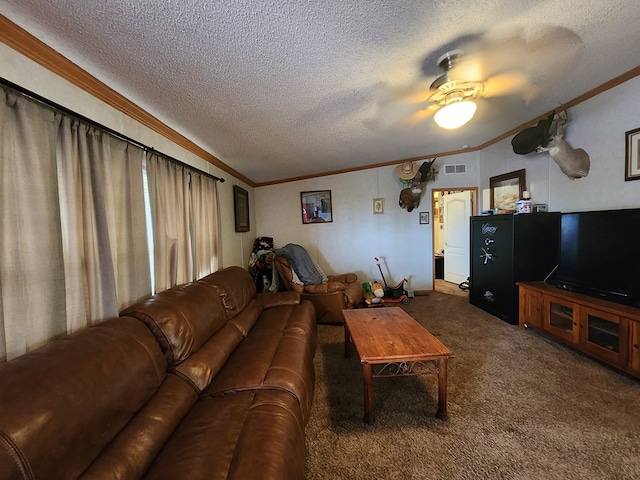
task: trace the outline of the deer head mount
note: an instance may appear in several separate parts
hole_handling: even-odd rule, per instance
[[[581,148],[575,149],[570,146],[564,138],[565,134],[565,126],[568,121],[568,115],[566,110],[559,113],[555,120],[555,132],[550,138],[547,147],[538,147],[535,151],[540,152],[548,151],[550,156],[558,165],[563,173],[571,179],[576,179],[585,177],[588,175],[590,167],[590,160],[589,156],[585,150]]]
[[[401,190],[399,198],[399,206],[409,212],[418,207],[420,202],[421,196],[423,192],[423,184],[431,180],[434,180],[437,173],[433,167],[436,158],[432,159],[433,160],[423,162],[412,179],[404,178],[405,187]],[[410,164],[411,168],[407,168],[407,171],[414,172],[413,162],[406,162],[401,166],[397,168],[400,169],[404,166],[410,167],[406,164]]]
[[[590,157],[583,148],[574,149],[565,141],[565,126],[568,121],[567,111],[563,110],[557,114],[554,112],[545,119],[541,120],[535,127],[530,127],[517,134],[512,140],[512,145],[515,153],[522,155],[535,152],[548,152],[550,156],[558,165],[563,173],[572,180],[587,176],[590,168]]]

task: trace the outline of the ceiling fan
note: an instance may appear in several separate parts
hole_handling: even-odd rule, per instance
[[[433,116],[436,123],[442,128],[453,129],[461,127],[473,118],[478,101],[500,96],[519,95],[527,102],[535,97],[539,85],[551,78],[550,72],[557,74],[570,68],[578,55],[580,42],[576,35],[563,29],[545,29],[530,41],[520,34],[497,38],[487,35],[468,35],[464,42],[454,41],[440,50],[445,52],[437,57],[436,63],[440,73],[427,88],[423,82],[398,92],[391,92],[380,103],[381,123],[397,128],[408,128],[416,126]],[[550,53],[559,49],[565,52],[565,56],[555,61]],[[423,63],[423,71],[427,75],[433,56],[429,56]]]
[[[405,100],[416,105],[419,109],[402,122],[404,126],[411,126],[433,115],[436,123],[442,128],[451,129],[459,128],[472,119],[476,111],[476,101],[479,99],[512,94],[525,90],[530,83],[523,70],[514,65],[509,65],[506,54],[487,51],[468,55],[461,49],[449,50],[437,59],[438,67],[444,72],[430,84],[428,91],[419,92],[415,95],[409,95]],[[497,70],[501,73],[489,73]]]
[[[441,107],[436,111],[434,119],[440,127],[450,129],[459,128],[470,120],[474,115],[477,107],[473,100],[482,94],[484,86],[482,81],[457,79],[452,70],[457,66],[465,53],[461,50],[453,50],[446,53],[438,59],[438,66],[445,72],[430,85],[430,91],[434,92],[428,100]]]

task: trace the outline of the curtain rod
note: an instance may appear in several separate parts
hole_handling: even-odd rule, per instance
[[[1,83],[37,101],[61,111],[67,114],[103,130],[117,138],[150,152],[154,152],[161,155],[167,159],[180,165],[199,172],[200,173],[224,184],[225,179],[203,171],[184,162],[175,158],[158,151],[151,147],[145,145],[125,135],[71,110],[27,89],[0,76],[0,83]]]

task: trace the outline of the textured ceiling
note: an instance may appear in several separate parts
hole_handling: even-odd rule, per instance
[[[636,0],[451,0],[445,1],[347,0],[161,0],[0,0],[0,13],[251,180],[259,183],[387,163],[480,145],[565,103],[640,65],[640,3]],[[436,127],[431,116],[409,126],[398,122],[422,107],[397,103],[408,98],[405,94],[426,88],[439,74],[435,59],[452,47],[476,45],[479,39],[483,49],[498,53],[511,52],[509,59],[528,80],[526,88],[479,101],[475,119],[453,132]]]

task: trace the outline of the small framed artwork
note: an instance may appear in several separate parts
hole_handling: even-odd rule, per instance
[[[384,198],[374,198],[373,201],[373,214],[384,214]]]
[[[250,230],[249,209],[249,201],[248,192],[238,185],[234,185],[233,189],[234,197],[235,228],[235,232],[247,232]]]
[[[522,197],[526,182],[526,172],[524,168],[520,170],[515,171],[490,178],[490,208],[496,208],[503,211],[512,212],[516,210],[516,202]]]
[[[626,132],[626,146],[625,150],[626,154],[625,169],[625,181],[637,180],[640,179],[640,128]]]
[[[420,212],[419,215],[419,223],[422,224],[429,224],[429,212]]]
[[[302,222],[304,224],[319,223],[325,223],[332,222],[332,209],[331,190],[322,190],[320,191],[315,191],[301,192],[301,200]]]

